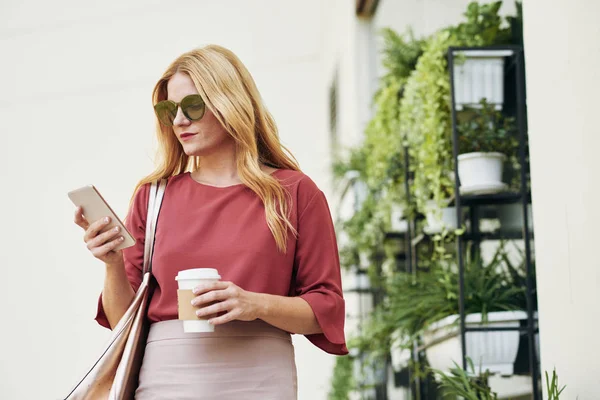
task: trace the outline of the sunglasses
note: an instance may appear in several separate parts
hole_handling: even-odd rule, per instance
[[[161,123],[166,126],[172,126],[177,113],[178,108],[181,107],[181,109],[186,118],[192,121],[196,121],[201,119],[204,116],[206,108],[205,102],[199,94],[192,94],[183,98],[180,103],[176,103],[170,100],[163,100],[154,105],[155,114]]]

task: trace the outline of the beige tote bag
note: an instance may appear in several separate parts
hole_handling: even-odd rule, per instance
[[[146,227],[143,272],[143,280],[131,304],[114,329],[110,338],[101,356],[64,400],[129,400],[134,398],[134,394],[138,384],[138,376],[143,358],[149,326],[146,316],[150,297],[149,283],[151,278],[152,262],[156,224],[167,181],[163,179],[160,184],[152,183],[150,190]]]

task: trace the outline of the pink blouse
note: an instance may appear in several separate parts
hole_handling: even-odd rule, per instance
[[[287,252],[280,252],[266,222],[263,204],[256,194],[242,184],[221,188],[202,184],[194,180],[188,172],[169,178],[157,224],[152,271],[157,283],[148,312],[149,319],[153,322],[178,318],[176,276],[179,270],[194,268],[216,268],[223,280],[232,282],[245,290],[283,296],[299,296],[310,304],[323,333],[305,336],[315,345],[331,354],[343,355],[348,353],[344,335],[345,307],[342,292],[339,259],[335,234],[328,204],[324,194],[309,177],[300,172],[289,170],[277,170],[273,174],[290,193],[292,201],[290,220],[299,235],[288,234]],[[135,292],[141,283],[147,206],[150,186],[146,183],[136,194],[125,225],[137,240],[136,245],[123,251],[126,273]],[[100,295],[96,319],[100,325],[110,328],[102,306],[102,299]]]

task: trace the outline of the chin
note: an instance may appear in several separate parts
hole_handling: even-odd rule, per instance
[[[186,154],[186,155],[191,157],[194,156],[196,157],[205,155],[211,152],[211,147],[192,145],[190,146],[183,146],[183,149]]]
[[[233,140],[207,140],[205,141],[201,141],[198,143],[182,143],[183,149],[187,156],[193,156],[198,157],[201,156],[205,156],[216,153],[221,153],[229,149],[233,145]]]

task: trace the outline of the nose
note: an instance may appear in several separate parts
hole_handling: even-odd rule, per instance
[[[183,113],[180,106],[179,108],[178,106],[176,115],[174,121],[173,119],[173,124],[179,126],[186,126],[190,124],[191,122]]]

